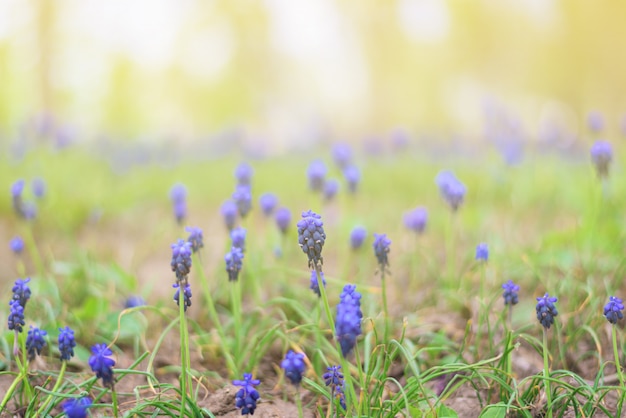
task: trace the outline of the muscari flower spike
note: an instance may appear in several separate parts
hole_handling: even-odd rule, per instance
[[[74,331],[67,326],[64,328],[59,328],[58,345],[60,353],[60,359],[62,360],[69,361],[74,355],[74,348],[76,344],[74,333]]]
[[[489,257],[488,243],[479,243],[476,248],[476,250],[475,259],[478,261],[482,261],[487,262]]]
[[[507,282],[502,285],[504,302],[505,305],[514,305],[519,302],[518,297],[518,293],[520,289],[519,285],[516,285],[512,280],[508,280]]]
[[[233,229],[237,218],[238,212],[237,204],[231,200],[227,200],[222,204],[221,209],[221,213],[224,219],[226,225],[229,230]]]
[[[238,276],[242,268],[242,262],[244,255],[241,249],[237,247],[232,247],[230,252],[225,255],[226,270],[229,277],[229,281],[234,281],[238,280]]]
[[[462,203],[466,193],[466,186],[456,178],[452,172],[448,171],[441,171],[436,178],[436,182],[440,190],[442,197],[447,201],[453,212],[456,212]]]
[[[138,295],[130,295],[126,300],[124,305],[125,309],[137,307],[146,305],[144,298]]]
[[[350,164],[352,157],[352,150],[349,144],[345,143],[338,143],[333,146],[332,150],[333,160],[342,170]]]
[[[192,294],[190,286],[187,282],[184,288],[183,296],[184,294],[184,311],[186,312],[187,308],[191,306],[191,300]],[[180,299],[180,283],[176,283],[171,286],[176,289],[173,299],[177,304],[177,306],[181,306],[179,305]]]
[[[302,377],[305,371],[306,367],[304,360],[305,357],[303,353],[297,353],[292,350],[289,350],[284,358],[281,362],[281,368],[285,370],[285,376],[290,380],[292,384],[298,386],[302,380]]]
[[[242,161],[237,167],[234,174],[237,181],[238,185],[242,185],[249,186],[251,183],[251,179],[254,171],[250,165]]]
[[[324,199],[327,201],[331,201],[336,195],[339,190],[339,183],[336,179],[332,179],[324,183],[323,190]]]
[[[27,335],[26,344],[26,348],[28,355],[29,360],[33,360],[36,355],[40,355],[42,350],[47,344],[45,338],[44,338],[47,334],[47,332],[31,325]]]
[[[46,185],[45,181],[41,178],[40,179],[39,177],[32,180],[31,185],[33,192],[34,195],[39,199],[43,198],[45,196],[46,190]]]
[[[302,213],[302,219],[297,223],[299,244],[302,250],[308,257],[310,268],[319,268],[323,263],[322,250],[326,237],[323,227],[321,216],[310,210]]]
[[[608,176],[610,164],[612,160],[613,156],[612,146],[608,141],[598,140],[591,146],[590,153],[592,161],[600,178],[605,178]]]
[[[171,188],[170,193],[170,198],[172,202],[174,215],[178,223],[182,224],[186,216],[187,212],[187,203],[186,205],[187,190],[183,184],[177,183]]]
[[[319,297],[321,297],[321,293],[317,279],[317,273],[315,269],[313,269],[312,271],[311,269],[310,285],[310,289]],[[320,271],[320,275],[324,288],[326,287],[326,283],[323,272]]]
[[[264,215],[269,217],[274,211],[278,203],[278,199],[275,194],[269,193],[264,193],[259,199],[259,204],[261,208]]]
[[[603,314],[606,318],[611,324],[616,324],[618,320],[623,319],[623,315],[624,305],[622,299],[618,298],[614,296],[610,296],[609,301],[604,307],[604,311]]]
[[[186,282],[192,265],[192,258],[191,260],[192,248],[191,243],[180,239],[177,242],[171,245],[172,251],[171,268],[173,272],[175,272],[177,278],[177,282]]]
[[[28,285],[30,278],[24,279],[17,279],[12,289],[13,294],[12,299],[18,301],[20,305],[24,308],[31,295],[31,290]]]
[[[363,244],[367,236],[367,232],[365,228],[361,226],[356,226],[351,232],[350,236],[350,240],[351,248],[355,250],[359,249]]]
[[[193,253],[195,253],[204,247],[203,240],[203,232],[201,228],[197,227],[186,227],[185,229],[189,234],[187,241],[191,244],[191,248]]]
[[[14,330],[17,332],[22,332],[25,324],[24,311],[24,307],[20,305],[19,301],[13,299],[9,302],[10,308],[10,312],[8,316],[8,330]]]
[[[245,251],[245,247],[246,233],[247,233],[246,229],[241,227],[238,227],[231,230],[230,235],[232,243],[232,247],[236,247],[241,249],[243,253]]]
[[[235,404],[236,408],[241,409],[241,415],[253,415],[257,405],[256,404],[260,397],[258,392],[254,387],[260,384],[260,380],[256,379],[252,379],[252,373],[243,373],[244,380],[233,380],[231,384],[240,387],[235,396]]]
[[[10,247],[13,253],[20,255],[24,249],[25,245],[23,240],[21,237],[17,236],[13,238],[12,238],[10,242]]]
[[[428,218],[428,213],[425,207],[419,207],[410,211],[405,214],[403,219],[405,227],[410,230],[418,234],[420,234],[424,232]]]
[[[537,297],[538,304],[537,302],[536,308],[537,318],[544,328],[549,329],[554,322],[554,318],[558,315],[557,307],[553,304],[559,300],[555,297],[550,297],[547,292],[543,297]]]
[[[289,209],[284,207],[282,207],[276,210],[275,216],[275,220],[278,227],[282,234],[286,234],[287,231],[291,222],[291,213]]]
[[[314,191],[321,191],[323,187],[327,170],[326,166],[321,160],[316,160],[311,162],[307,170],[307,175],[310,189]]]
[[[67,417],[68,418],[87,418],[88,414],[87,410],[92,404],[92,400],[88,397],[83,397],[81,398],[73,398],[69,399],[63,403],[63,410]]]
[[[105,387],[113,388],[114,381],[113,380],[113,367],[116,361],[109,357],[113,355],[112,351],[103,343],[94,345],[91,350],[92,354],[89,359],[89,364],[93,372],[95,372],[97,378],[101,378],[102,382]]]
[[[237,207],[238,212],[241,218],[245,218],[250,211],[252,206],[252,199],[251,190],[249,185],[238,185],[235,191],[232,195],[232,199],[235,203]]]
[[[343,170],[343,174],[346,181],[348,185],[348,189],[350,193],[356,193],[360,180],[361,174],[359,169],[355,166],[348,166]]]
[[[361,294],[356,291],[356,286],[348,283],[344,288],[340,296],[340,302],[337,306],[337,311],[335,323],[335,332],[341,348],[344,357],[350,353],[356,344],[357,337],[362,333],[361,322],[363,315],[360,308],[360,304]]]
[[[381,271],[384,271],[389,265],[388,258],[388,254],[390,250],[391,239],[387,238],[386,234],[374,234],[374,241],[373,245],[374,251],[380,267]]]
[[[591,132],[597,133],[603,130],[605,124],[604,117],[602,113],[594,110],[595,111],[590,111],[587,115],[587,125]]]
[[[343,388],[344,384],[344,375],[340,372],[341,366],[336,365],[327,367],[327,372],[323,374],[322,378],[324,379],[325,385],[331,388],[332,398],[339,397],[340,405],[346,410],[345,396]]]

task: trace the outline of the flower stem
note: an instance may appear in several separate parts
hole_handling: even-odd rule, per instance
[[[552,405],[551,396],[550,379],[548,346],[547,329],[543,326],[543,349],[544,371],[544,385],[547,401],[547,417],[552,418]]]
[[[114,417],[117,418],[118,416],[118,403],[117,394],[114,388],[111,390],[112,396],[112,400]]]
[[[619,357],[617,341],[617,335],[616,328],[613,324],[612,329],[612,337],[613,349],[614,353],[615,365],[617,372],[620,384],[621,390],[621,396],[619,396],[618,408],[616,416],[622,416],[622,410],[624,398],[626,396],[623,372],[622,372],[620,364]]]
[[[181,365],[180,385],[181,389],[181,396],[180,417],[183,418],[185,415],[187,395],[187,367],[188,345],[186,339],[186,332],[185,303],[185,285],[181,281],[179,289],[179,296],[178,300],[179,310],[179,324]]]
[[[57,392],[59,388],[62,383],[63,379],[66,370],[67,362],[62,360],[62,364],[56,383],[51,392]],[[53,395],[49,394],[46,398],[44,402],[38,410],[36,416],[43,416],[45,409],[52,399]]]
[[[385,272],[384,267],[381,267],[382,291],[383,306],[384,324],[384,343],[386,347],[389,342],[389,316],[388,311],[387,294],[386,287]]]

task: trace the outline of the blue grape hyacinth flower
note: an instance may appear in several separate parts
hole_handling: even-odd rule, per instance
[[[234,172],[238,185],[250,186],[252,177],[254,171],[250,165],[242,161],[237,167]]]
[[[349,165],[352,159],[352,149],[350,145],[346,143],[336,143],[332,148],[332,153],[333,159],[339,168],[343,169]]]
[[[252,197],[251,190],[249,185],[238,185],[232,195],[232,200],[236,203],[238,212],[241,218],[245,218],[250,211],[252,207]]]
[[[96,373],[96,377],[102,379],[103,386],[107,387],[112,389],[114,384],[113,375],[113,367],[116,361],[109,357],[113,355],[112,351],[104,344],[102,343],[93,346],[91,350],[92,354],[89,359],[89,364],[92,371]]]
[[[23,240],[21,237],[17,236],[13,238],[12,238],[10,242],[10,247],[13,253],[17,254],[18,255],[22,253],[24,249],[25,245]]]
[[[355,166],[348,166],[343,171],[344,178],[348,186],[348,191],[353,194],[357,191],[361,176],[360,170]]]
[[[232,247],[230,252],[225,255],[226,270],[228,274],[229,281],[237,281],[240,272],[242,268],[244,255],[241,248],[236,247]]]
[[[597,174],[601,178],[606,178],[609,172],[610,164],[613,158],[613,152],[611,144],[609,142],[601,140],[597,140],[592,146],[590,150],[591,159],[596,169]]]
[[[385,271],[385,269],[389,266],[388,255],[390,249],[391,239],[387,238],[386,234],[374,234],[374,241],[373,246],[376,258],[377,258],[381,271]]]
[[[25,324],[24,307],[20,305],[19,301],[15,300],[11,300],[9,303],[10,307],[10,312],[8,316],[8,330],[14,330],[17,332],[22,332]]]
[[[590,131],[597,133],[603,130],[605,123],[603,114],[598,111],[594,110],[587,113],[587,125]]]
[[[339,183],[336,179],[332,179],[324,183],[323,190],[323,194],[324,198],[326,201],[330,201],[335,197],[339,190]]]
[[[175,218],[179,224],[182,224],[187,214],[187,205],[186,201],[187,195],[187,191],[184,185],[180,183],[176,183],[170,190],[170,199],[172,203],[173,210]]]
[[[28,284],[30,282],[30,278],[26,278],[24,279],[18,279],[16,280],[12,289],[13,294],[12,299],[16,301],[24,308],[25,308],[27,302],[31,296],[31,290]]]
[[[189,275],[192,264],[191,253],[192,255],[192,247],[190,242],[179,239],[177,242],[171,245],[172,250],[171,269],[176,274],[177,282],[187,282],[187,276]]]
[[[191,301],[192,294],[190,285],[187,282],[184,286],[183,298],[184,304],[183,308],[186,313],[187,308],[191,306],[192,302]],[[180,299],[180,283],[176,283],[171,286],[177,289],[176,290],[173,299],[179,307]]]
[[[322,378],[324,379],[325,385],[331,388],[331,395],[334,400],[337,396],[339,398],[339,402],[343,409],[346,409],[344,387],[344,375],[340,372],[341,366],[336,365],[327,367],[327,372],[323,374]]]
[[[326,237],[321,216],[310,210],[302,213],[302,218],[297,224],[299,245],[304,253],[307,254],[310,268],[320,268],[323,263],[322,252]]]
[[[466,188],[464,184],[458,180],[452,172],[445,170],[437,174],[436,181],[441,194],[445,201],[446,200],[453,212],[456,212],[462,203],[466,193]]]
[[[410,211],[405,214],[403,219],[405,227],[411,231],[420,234],[424,232],[427,223],[428,217],[428,211],[423,207],[418,207]]]
[[[325,178],[327,171],[326,165],[320,160],[316,160],[311,162],[307,170],[307,175],[310,189],[314,191],[322,191],[323,186],[325,182]]]
[[[60,353],[60,359],[65,361],[69,361],[74,355],[74,348],[76,344],[74,333],[74,331],[67,326],[64,328],[59,328],[58,345]]]
[[[186,241],[190,243],[192,252],[195,253],[199,251],[200,249],[204,247],[203,240],[203,232],[201,228],[197,227],[186,227],[185,229],[189,234],[189,235]]]
[[[312,271],[311,269],[310,285],[310,289],[319,297],[321,297],[321,293],[317,279],[317,273],[315,269],[313,269]],[[324,288],[326,287],[326,283],[323,272],[320,271],[320,275]]]
[[[361,248],[367,236],[367,231],[364,227],[360,226],[355,226],[351,232],[350,236],[350,240],[351,248],[354,250]]]
[[[26,350],[28,354],[28,358],[32,361],[36,355],[40,355],[42,350],[47,344],[45,338],[47,332],[31,325],[26,340]]]
[[[227,229],[231,230],[234,228],[238,214],[237,204],[231,200],[227,200],[222,204],[221,209],[221,213],[223,217]]]
[[[286,234],[287,231],[291,222],[291,213],[289,209],[284,207],[280,207],[282,208],[277,209],[275,214],[275,218],[276,224],[282,234]]]
[[[558,315],[557,307],[553,304],[559,300],[555,297],[550,297],[547,292],[543,297],[538,297],[537,300],[536,310],[537,318],[544,328],[549,329],[554,322],[554,318]]]
[[[360,305],[361,294],[356,291],[356,286],[348,283],[344,288],[340,296],[340,302],[337,306],[337,311],[335,323],[335,333],[339,342],[344,357],[348,355],[355,346],[357,337],[362,333],[361,322],[363,316]]]
[[[297,386],[301,383],[303,375],[305,371],[306,367],[304,360],[305,357],[303,353],[297,353],[292,350],[289,350],[284,358],[281,362],[281,368],[285,370],[285,375],[291,382],[293,384]]]
[[[39,177],[32,180],[31,185],[33,192],[34,196],[39,199],[43,198],[45,196],[46,190],[46,185],[45,181],[41,178],[40,179]]]
[[[245,246],[246,236],[247,232],[245,228],[238,227],[231,230],[230,235],[232,243],[232,247],[240,248],[245,253]]]
[[[141,306],[145,306],[146,302],[143,297],[142,297],[138,295],[130,295],[126,300],[124,304],[125,309],[138,307]]]
[[[63,410],[67,417],[68,418],[87,418],[88,414],[87,410],[92,404],[92,400],[88,397],[83,397],[81,398],[74,398],[66,400],[63,404]]]
[[[504,302],[505,305],[514,305],[519,302],[518,297],[518,293],[520,289],[519,285],[516,285],[512,280],[508,280],[507,282],[502,285]]]
[[[275,194],[269,193],[264,193],[259,199],[259,204],[264,215],[269,217],[273,213],[275,209],[278,204],[278,199]]]
[[[482,261],[487,262],[489,257],[488,243],[479,243],[476,248],[475,259],[478,261]]]
[[[609,301],[604,307],[604,311],[603,314],[608,321],[612,324],[616,324],[618,320],[623,319],[623,315],[624,305],[622,299],[618,298],[614,296],[610,296]]]
[[[235,398],[235,407],[241,410],[241,415],[253,415],[257,405],[256,404],[260,397],[258,392],[255,387],[260,384],[260,380],[256,379],[252,379],[252,373],[243,373],[244,380],[233,380],[232,384],[241,388],[237,392]]]

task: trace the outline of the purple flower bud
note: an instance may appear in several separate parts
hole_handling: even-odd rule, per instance
[[[25,185],[25,181],[23,179],[19,179],[12,184],[11,190],[11,194],[14,199],[22,196],[23,190]]]
[[[323,187],[327,170],[326,166],[323,162],[319,160],[314,160],[309,166],[307,171],[307,175],[309,180],[309,186],[311,190],[316,191],[321,191]]]
[[[558,315],[557,307],[553,304],[559,300],[555,297],[550,297],[547,292],[543,297],[538,297],[537,300],[536,310],[537,318],[544,328],[549,329],[554,322],[554,318]]]
[[[310,285],[310,289],[319,297],[321,297],[321,292],[319,286],[319,284],[317,278],[317,273],[315,269],[313,269],[312,271],[311,269]],[[322,281],[322,285],[326,288],[326,283],[323,272],[320,272],[320,277]]]
[[[613,157],[613,153],[611,144],[609,142],[601,140],[597,140],[592,146],[590,152],[592,161],[594,164],[599,177],[604,178],[608,176],[609,168],[611,162]]]
[[[361,174],[359,169],[355,166],[349,166],[344,169],[343,174],[346,181],[348,185],[348,189],[350,193],[356,193],[360,180]]]
[[[245,218],[251,209],[252,198],[251,191],[249,185],[238,185],[235,191],[232,195],[232,199],[237,206],[238,212],[241,217]]]
[[[112,388],[114,383],[113,378],[113,367],[116,361],[108,357],[113,355],[112,351],[104,344],[96,344],[91,348],[92,355],[89,359],[89,364],[93,372],[95,372],[97,378],[101,378],[104,386],[107,387]]]
[[[186,200],[187,192],[185,186],[179,183],[173,186],[170,191],[170,199],[172,203],[174,215],[178,223],[182,224],[187,214],[187,207]]]
[[[374,241],[373,246],[381,271],[385,271],[385,268],[389,266],[388,258],[388,254],[390,250],[391,239],[387,238],[386,234],[374,234]]]
[[[74,355],[74,348],[76,344],[74,333],[74,331],[67,326],[64,328],[59,328],[58,345],[60,353],[60,359],[67,361],[71,359]]]
[[[436,178],[436,182],[440,190],[441,195],[448,203],[453,211],[457,211],[464,199],[466,192],[465,186],[456,178],[452,172],[448,171],[441,171]]]
[[[36,356],[41,354],[42,349],[47,345],[45,338],[44,338],[47,334],[47,332],[31,325],[27,335],[26,344],[26,350],[28,354],[28,358],[32,361]]]
[[[510,280],[503,284],[502,287],[504,291],[503,293],[504,303],[506,305],[514,305],[518,303],[518,294],[520,287]]]
[[[140,296],[136,295],[130,295],[126,300],[124,306],[126,309],[131,308],[143,306],[147,305],[146,304],[145,300]]]
[[[38,198],[43,198],[46,192],[46,185],[45,181],[41,178],[37,178],[33,179],[32,184],[33,194]]]
[[[81,398],[73,398],[66,400],[63,404],[63,410],[67,417],[68,418],[87,418],[88,414],[87,410],[92,404],[92,400],[88,397],[83,397]]]
[[[332,151],[333,158],[336,164],[342,169],[348,166],[351,161],[352,157],[352,150],[349,144],[345,143],[338,143],[333,146]]]
[[[242,262],[244,255],[241,249],[237,247],[232,247],[230,252],[225,255],[226,270],[229,277],[229,281],[238,281],[238,276],[242,268]]]
[[[235,396],[235,404],[236,408],[241,410],[241,415],[253,415],[257,405],[256,404],[260,397],[258,392],[254,387],[260,384],[260,380],[256,379],[252,379],[252,374],[248,373],[243,373],[244,380],[232,380],[233,385],[241,387],[237,392]]]
[[[486,243],[481,243],[477,245],[475,259],[479,261],[482,261],[487,262],[489,257],[489,253],[488,246]]]
[[[183,308],[186,313],[187,308],[192,305],[191,301],[192,293],[189,283],[184,284],[183,300],[184,304]],[[171,286],[176,289],[173,299],[176,303],[179,307],[180,299],[180,287],[181,287],[180,283],[176,283]]]
[[[332,179],[324,183],[323,191],[324,197],[326,201],[330,201],[334,198],[337,193],[339,189],[339,182],[336,180]]]
[[[16,254],[21,254],[24,249],[25,244],[22,238],[18,236],[17,236],[10,240],[10,247],[12,251]]]
[[[276,211],[275,216],[275,220],[278,227],[282,234],[286,233],[291,222],[291,213],[289,209],[284,207],[281,207]]]
[[[253,168],[248,164],[244,162],[240,163],[235,171],[235,177],[237,180],[238,185],[243,185],[248,186],[251,184],[251,180],[253,173]]]
[[[367,232],[365,228],[361,226],[356,226],[352,231],[350,237],[351,246],[353,250],[359,249],[363,244],[367,236]]]
[[[285,357],[281,362],[281,368],[285,370],[285,375],[294,385],[298,386],[302,379],[302,375],[304,374],[306,367],[304,360],[304,353],[296,353],[290,349]]]
[[[230,235],[232,242],[232,247],[236,247],[240,249],[243,253],[245,251],[246,229],[241,227],[238,227],[231,230]]]
[[[603,314],[606,318],[611,324],[616,324],[618,320],[623,319],[623,315],[624,305],[622,299],[618,298],[614,296],[610,296],[609,301],[605,306]]]
[[[221,208],[221,212],[224,219],[226,225],[229,230],[233,230],[237,217],[238,213],[238,209],[236,203],[231,200],[227,200],[222,204]]]
[[[605,124],[604,117],[601,112],[597,111],[590,111],[587,115],[587,126],[592,132],[597,133],[603,130]]]
[[[308,257],[310,268],[319,268],[323,262],[322,254],[322,249],[324,245],[326,237],[323,227],[322,217],[310,210],[306,212],[302,212],[302,219],[297,223],[299,244],[302,250]]]
[[[356,344],[356,339],[362,332],[361,326],[362,314],[360,307],[361,294],[356,291],[356,285],[347,284],[344,288],[340,296],[340,302],[337,306],[337,311],[335,323],[336,333],[337,338],[340,344],[343,356],[347,356]]]
[[[186,227],[185,229],[189,234],[187,241],[191,246],[192,252],[195,253],[204,247],[203,242],[203,233],[201,228],[195,227]]]
[[[274,194],[270,193],[264,193],[259,199],[259,203],[262,210],[265,216],[270,216],[276,207],[278,203],[278,198]]]
[[[404,224],[406,228],[419,234],[423,233],[425,229],[428,218],[428,214],[427,210],[423,207],[419,207],[415,209],[408,212],[404,216]]]

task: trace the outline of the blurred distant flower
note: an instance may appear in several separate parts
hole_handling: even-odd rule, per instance
[[[423,233],[425,229],[428,218],[428,213],[425,207],[419,207],[407,212],[404,216],[404,224],[406,228],[419,234]]]
[[[333,199],[337,193],[339,189],[339,183],[336,179],[332,179],[324,183],[323,189],[323,193],[325,200],[329,201]]]
[[[136,295],[131,295],[126,299],[125,304],[125,309],[132,308],[141,306],[145,306],[146,304],[145,300],[140,296]]]
[[[329,366],[326,373],[321,377],[324,379],[325,385],[331,388],[331,396],[334,401],[338,396],[340,404],[346,410],[344,387],[344,375],[340,372],[341,366]]]
[[[343,356],[347,356],[356,344],[356,339],[362,332],[361,327],[362,313],[360,307],[361,294],[356,291],[356,285],[347,284],[344,288],[340,296],[340,302],[337,306],[337,313],[335,323],[335,329],[337,338],[340,344]]]
[[[17,236],[10,240],[10,247],[12,251],[16,254],[21,254],[24,249],[25,244],[22,238],[18,236]]]
[[[29,360],[33,360],[36,355],[40,355],[42,350],[47,344],[45,338],[44,338],[47,334],[47,332],[31,325],[26,340],[26,348],[28,355]]]
[[[238,185],[235,191],[232,195],[232,199],[237,206],[238,212],[241,217],[245,218],[251,209],[252,199],[251,190],[249,185]]]
[[[245,251],[246,229],[241,227],[238,227],[231,230],[230,235],[232,242],[232,247],[236,247],[240,249],[243,253]]]
[[[317,269],[320,268],[323,262],[322,253],[322,249],[324,245],[326,237],[323,227],[321,216],[310,210],[302,213],[302,219],[297,223],[299,244],[302,250],[308,257],[309,263],[309,267]]]
[[[74,331],[67,326],[64,328],[59,328],[58,344],[60,355],[61,360],[69,361],[74,355],[74,348],[76,344],[74,333]]]
[[[345,143],[338,143],[333,146],[332,151],[333,158],[336,164],[342,169],[346,168],[350,164],[352,157],[352,150],[349,144]]]
[[[623,315],[624,305],[622,299],[618,298],[614,296],[610,296],[609,301],[605,306],[603,314],[606,318],[611,324],[616,324],[618,320],[623,319]]]
[[[229,277],[229,281],[236,281],[240,272],[242,268],[242,262],[244,255],[241,249],[237,247],[232,247],[230,252],[226,254],[225,258],[226,268]]]
[[[613,157],[613,153],[611,144],[609,142],[601,140],[597,140],[592,146],[590,152],[592,161],[594,164],[599,177],[604,178],[608,176],[609,168],[611,162]]]
[[[390,250],[391,239],[387,238],[386,234],[374,234],[374,241],[373,245],[374,251],[380,267],[381,271],[384,271],[389,265],[388,258],[388,254]]]
[[[10,308],[10,312],[8,316],[8,330],[14,330],[17,332],[22,332],[25,322],[24,313],[24,309],[17,300],[12,300],[9,302]]]
[[[401,128],[395,128],[391,133],[391,143],[394,150],[399,151],[406,149],[409,144],[410,138],[409,133],[405,129]]]
[[[350,193],[356,193],[360,180],[361,174],[359,169],[355,166],[349,166],[344,169],[343,174],[346,181],[348,185],[348,189]]]
[[[604,117],[602,113],[594,110],[595,111],[590,111],[587,115],[587,125],[590,131],[597,133],[603,130],[605,124]]]
[[[313,269],[312,271],[311,269],[310,285],[310,289],[319,297],[321,297],[321,293],[318,282],[317,277],[317,273],[315,269]],[[322,281],[322,284],[325,288],[326,284],[326,283],[323,272],[320,272],[320,277]]]
[[[543,297],[537,297],[538,304],[537,302],[536,308],[537,318],[544,328],[549,329],[554,322],[554,318],[558,315],[557,307],[553,304],[559,300],[555,297],[550,297],[547,292]]]
[[[31,185],[33,190],[33,194],[38,198],[43,198],[46,192],[46,185],[45,181],[41,178],[34,178]]]
[[[21,198],[25,186],[25,182],[23,179],[19,179],[12,184],[11,190],[11,194],[13,199],[17,198]]]
[[[269,193],[264,193],[259,199],[259,204],[265,216],[269,216],[272,214],[278,203],[278,199],[275,194]]]
[[[489,255],[488,244],[486,243],[479,243],[476,248],[476,252],[475,259],[479,261],[488,261]]]
[[[24,308],[27,302],[31,296],[31,290],[28,284],[30,281],[30,277],[25,279],[18,279],[16,280],[12,289],[13,294],[12,299],[16,301]]]
[[[113,355],[112,351],[104,344],[96,344],[91,349],[92,355],[89,359],[89,364],[92,371],[96,373],[96,377],[102,379],[103,386],[110,388],[113,388],[114,381],[113,380],[113,367],[116,361],[109,357]]]
[[[304,374],[306,367],[304,360],[304,353],[297,353],[291,350],[289,350],[284,358],[281,362],[281,368],[285,370],[285,375],[291,382],[293,384],[297,386],[299,385],[302,379],[302,375]]]
[[[185,229],[189,234],[187,241],[191,246],[192,252],[195,253],[204,247],[203,242],[203,232],[201,228],[197,227],[186,227]]]
[[[238,185],[243,185],[248,186],[251,184],[251,180],[253,173],[253,168],[248,164],[244,162],[240,163],[235,171],[235,177],[237,180]]]
[[[172,202],[174,215],[178,223],[182,224],[187,214],[187,205],[186,203],[187,191],[184,185],[177,183],[170,190],[170,198]]]
[[[184,311],[186,311],[188,307],[192,305],[191,299],[192,295],[191,289],[189,283],[185,283],[184,286],[183,298],[184,304]],[[173,299],[179,307],[180,299],[180,284],[176,282],[173,286],[176,290]]]
[[[171,245],[172,251],[171,268],[173,272],[175,272],[177,278],[177,282],[187,282],[187,277],[190,272],[192,264],[191,256],[192,252],[191,243],[180,239],[177,242]]]
[[[448,171],[441,171],[436,178],[436,182],[442,196],[448,203],[453,211],[456,211],[460,206],[464,199],[466,192],[466,187],[456,178],[452,172]]]
[[[25,181],[23,179],[19,179],[13,183],[11,189],[12,205],[14,210],[17,215],[25,219],[33,219],[36,217],[37,209],[34,203],[30,202],[25,202],[23,198],[23,193],[25,185]]]
[[[367,232],[365,228],[361,226],[355,226],[351,232],[350,238],[351,248],[354,250],[359,249],[363,244],[367,236]]]
[[[327,171],[326,165],[322,161],[318,160],[313,160],[310,164],[308,168],[307,173],[309,184],[310,189],[314,191],[321,191],[325,182],[325,178]]]
[[[68,418],[87,418],[88,414],[87,410],[92,404],[92,400],[88,397],[83,397],[81,398],[73,398],[66,400],[63,404],[63,410],[67,417]]]
[[[221,208],[221,212],[224,219],[226,225],[229,230],[232,230],[234,227],[238,213],[238,209],[236,203],[231,200],[227,200],[222,204]]]
[[[280,207],[282,208],[277,209],[275,215],[275,220],[278,227],[281,233],[285,234],[291,222],[291,213],[289,209],[284,207]]]
[[[235,396],[235,405],[237,409],[241,409],[241,415],[253,415],[256,408],[256,402],[259,400],[260,396],[255,387],[260,384],[260,380],[256,379],[252,379],[252,374],[248,373],[243,373],[244,380],[232,380],[233,385],[240,387]]]
[[[510,280],[502,285],[504,302],[505,305],[514,305],[518,303],[518,293],[521,288],[512,281],[513,280]]]

